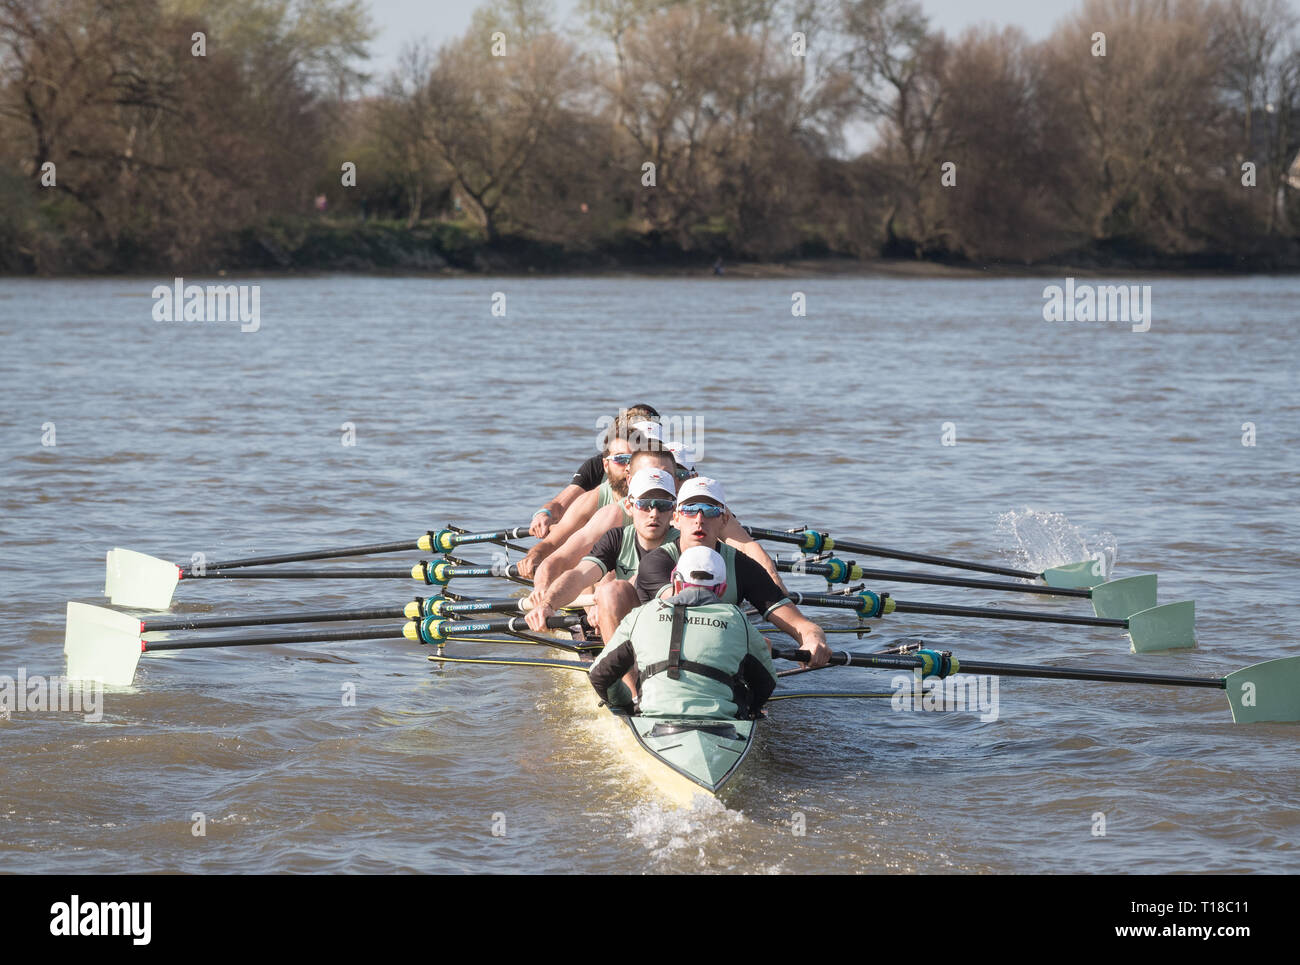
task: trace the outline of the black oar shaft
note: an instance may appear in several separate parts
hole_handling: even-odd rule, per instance
[[[866,567],[857,567],[865,580],[887,580],[891,583],[921,583],[938,587],[965,587],[971,589],[995,589],[1018,593],[1034,593],[1050,597],[1092,597],[1092,589],[1076,587],[1045,587],[1032,583],[1007,583],[1003,580],[977,580],[967,576],[948,576],[920,574],[899,570],[870,570]]]
[[[229,572],[208,568],[205,572],[196,574],[185,574],[184,579],[408,579],[412,577],[411,569],[361,569],[357,568],[313,570],[257,569]]]
[[[895,611],[901,613],[912,613],[1060,624],[1110,627],[1128,629],[1128,620],[1059,613],[1044,613],[985,607],[957,606],[905,601],[890,598]],[[829,608],[858,609],[861,604],[861,599],[855,596],[793,592],[787,595],[794,604]]]
[[[182,640],[144,641],[144,652],[231,647],[376,639],[404,639],[402,628],[387,627],[331,631],[310,631],[288,634],[281,634],[252,637],[203,638]]]
[[[1056,613],[1039,613],[1031,611],[1006,610],[997,608],[954,606],[893,600],[895,611],[902,613],[916,613],[1043,623],[1110,627],[1128,629],[1128,620]]]
[[[985,674],[995,676],[1129,683],[1226,689],[1226,678],[1210,678],[1111,671],[1080,668],[1025,665],[970,661],[954,658],[959,665],[958,673]],[[841,651],[831,653],[830,664],[875,669],[890,669],[913,670],[923,665],[923,658],[904,655],[878,654],[857,654]],[[810,655],[808,651],[796,650],[774,650],[772,656],[796,662],[808,662]]]
[[[161,620],[147,619],[142,621],[142,633],[194,629],[205,629],[283,624],[326,622],[371,619],[397,619],[405,616],[404,608],[391,608],[383,608],[313,611],[301,610],[297,612],[225,617],[196,617]]]
[[[204,564],[203,570],[226,570],[253,566],[336,558],[407,551],[416,551],[420,548],[417,540],[400,541],[276,555],[257,556],[220,562]],[[187,577],[202,576],[201,572],[193,565],[179,564]]]
[[[872,556],[897,559],[926,564],[969,570],[1025,579],[1039,579],[1041,574],[1013,568],[953,559],[929,554],[915,553],[851,540],[829,539],[826,549],[840,549]],[[804,546],[805,542],[804,532],[792,532],[754,527],[746,527],[750,534],[756,538]]]

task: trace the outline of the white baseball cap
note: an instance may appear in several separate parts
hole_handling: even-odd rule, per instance
[[[674,570],[675,576],[682,581],[703,586],[713,586],[726,583],[727,579],[726,565],[721,555],[711,548],[700,545],[685,550],[681,553]]]
[[[670,497],[675,495],[675,482],[671,474],[659,468],[645,468],[636,472],[629,484],[628,493],[631,498],[637,499],[651,492],[661,491]]]
[[[678,505],[682,505],[694,499],[702,497],[710,500],[724,507],[726,506],[725,496],[722,484],[713,478],[705,476],[697,476],[684,482],[677,494]]]
[[[652,440],[658,442],[662,442],[661,428],[660,424],[652,421],[640,421],[630,424],[629,429],[638,432],[644,440]]]
[[[672,454],[675,460],[681,467],[690,471],[694,471],[696,466],[696,454],[694,448],[679,441],[665,442],[662,447]]]

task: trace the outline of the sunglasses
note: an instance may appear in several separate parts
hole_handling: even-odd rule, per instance
[[[637,498],[632,501],[632,504],[636,509],[644,511],[658,511],[662,513],[667,513],[672,511],[675,506],[675,501],[668,498]]]
[[[687,469],[680,467],[674,468],[673,475],[677,480],[682,481],[691,478],[695,475],[695,470]]]
[[[702,503],[692,503],[677,507],[677,512],[684,516],[690,517],[700,515],[707,519],[712,519],[720,517],[725,512],[725,508],[717,505]]]
[[[633,453],[621,453],[623,454],[612,455],[605,457],[611,462],[620,466],[626,466],[630,463]]]

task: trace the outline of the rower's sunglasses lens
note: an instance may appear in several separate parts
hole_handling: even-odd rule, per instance
[[[653,498],[649,499],[637,498],[633,502],[634,507],[640,510],[647,511],[657,510],[662,513],[666,513],[671,512],[674,508],[675,504],[674,500],[665,498]]]
[[[620,466],[627,466],[630,462],[632,458],[632,453],[625,453],[623,454],[612,455],[607,457],[613,463]]]
[[[697,503],[692,503],[678,507],[678,512],[684,516],[689,516],[703,515],[704,518],[711,519],[720,517],[725,511],[723,507],[711,504]]]
[[[673,474],[678,481],[689,479],[695,474],[693,470],[683,468],[679,468],[675,469]]]

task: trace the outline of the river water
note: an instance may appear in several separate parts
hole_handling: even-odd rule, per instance
[[[1275,278],[1151,279],[1150,330],[1119,322],[1044,321],[1044,287],[1066,279],[397,278],[332,277],[240,279],[260,285],[260,323],[155,321],[152,279],[0,280],[0,391],[4,412],[0,676],[61,674],[64,602],[102,603],[104,551],[117,545],[179,561],[408,538],[450,522],[476,529],[522,524],[592,451],[597,418],[645,400],[692,432],[744,523],[812,527],[881,544],[1037,569],[1102,552],[1117,577],[1157,571],[1161,602],[1196,600],[1198,649],[1134,656],[1120,630],[891,615],[866,640],[837,635],[834,646],[867,649],[914,636],[966,658],[1212,676],[1297,650],[1300,280]],[[1235,725],[1219,691],[1003,678],[996,717],[892,709],[889,701],[794,701],[773,705],[753,759],[723,799],[684,811],[668,806],[609,743],[611,725],[578,675],[511,667],[433,666],[418,645],[398,640],[146,654],[132,687],[107,691],[98,722],[74,712],[15,711],[1,723],[0,856],[6,869],[35,871],[1048,872],[1300,871],[1298,725]],[[172,612],[228,615],[313,607],[398,606],[419,590],[413,582],[316,580],[182,583]],[[880,585],[902,599],[1089,614],[1086,602],[978,590]],[[889,688],[889,674],[838,668],[795,679],[800,689]],[[543,653],[522,645],[461,645],[474,653]],[[501,596],[505,584],[463,581],[460,591]]]

